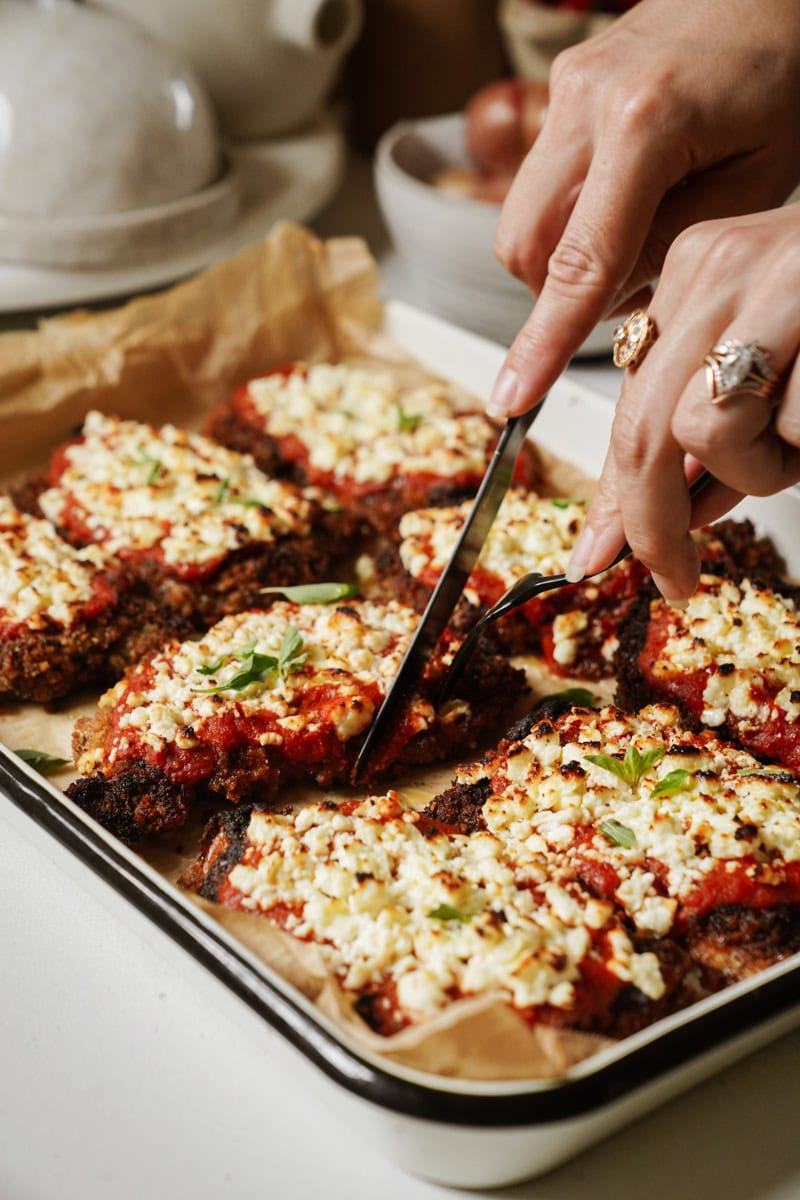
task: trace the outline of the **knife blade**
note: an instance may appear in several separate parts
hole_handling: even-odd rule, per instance
[[[529,430],[544,401],[537,407],[509,420],[503,429],[467,519],[449,560],[432,594],[398,670],[377,712],[352,770],[351,779],[355,784],[362,775],[367,763],[384,736],[397,712],[419,680],[455,608],[482,549],[498,510],[511,482],[517,458]]]

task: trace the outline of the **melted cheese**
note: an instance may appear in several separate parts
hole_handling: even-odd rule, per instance
[[[166,425],[159,430],[147,425],[92,413],[86,417],[82,439],[65,450],[66,465],[56,485],[43,493],[39,504],[50,521],[68,526],[75,510],[94,541],[102,542],[106,552],[157,551],[167,564],[182,566],[212,562],[247,544],[272,542],[286,534],[307,535],[312,505],[297,489],[268,478],[256,468],[252,458],[232,452],[203,437]]]
[[[59,537],[49,522],[31,517],[18,511],[7,497],[0,496],[0,622],[14,624],[24,623],[31,629],[47,628],[53,621],[68,627],[84,606],[92,599],[100,561],[96,547],[78,552]]]
[[[491,776],[493,792],[483,809],[489,831],[537,848],[555,865],[577,867],[586,860],[612,866],[621,880],[615,897],[640,930],[656,934],[669,932],[680,901],[688,898],[714,868],[752,856],[762,865],[776,856],[785,862],[800,861],[800,785],[783,777],[742,773],[759,770],[759,763],[748,754],[717,741],[710,734],[696,735],[680,728],[677,709],[653,705],[636,715],[625,715],[612,708],[589,714],[581,710],[553,725],[543,721],[509,753],[459,773],[464,782]],[[605,767],[591,762],[588,756],[602,754],[621,761],[631,744],[642,754],[663,746],[665,753],[637,782],[627,783]],[[634,836],[631,848],[616,844],[598,829],[587,843],[580,831],[611,821],[617,822]],[[679,787],[653,795],[660,782],[679,769],[688,773]],[[657,861],[664,866],[668,895],[663,895],[646,860]]]
[[[479,566],[499,579],[506,588],[531,570],[553,575],[564,570],[585,517],[585,507],[577,502],[555,502],[520,489],[511,489],[504,499],[479,558]],[[438,574],[445,568],[471,507],[471,501],[457,506],[424,509],[405,514],[400,521],[400,557],[406,570],[417,579],[433,570]]]
[[[394,791],[341,809],[315,803],[294,814],[253,813],[243,855],[227,876],[245,910],[290,912],[280,922],[297,937],[314,940],[347,989],[360,990],[393,980],[401,1008],[413,1022],[435,1014],[459,994],[499,993],[517,1007],[546,1004],[567,1010],[574,1007],[582,962],[598,956],[610,972],[656,1001],[666,991],[658,958],[652,951],[637,950],[620,918],[624,914],[643,935],[668,935],[680,904],[715,868],[753,858],[764,879],[767,862],[779,882],[780,863],[800,860],[800,785],[768,774],[742,774],[759,768],[752,756],[716,741],[710,734],[696,736],[680,728],[676,709],[654,705],[633,717],[610,708],[594,714],[579,710],[555,723],[543,721],[510,749],[459,771],[457,778],[467,784],[489,778],[492,790],[482,809],[487,829],[468,835],[421,832],[418,814],[403,805]],[[630,784],[586,756],[602,754],[621,760],[632,744],[642,753],[663,747],[664,756]],[[612,868],[619,880],[613,899],[597,899],[579,880],[586,863]],[[598,827],[612,820],[624,826],[634,843],[628,849],[612,841]],[[681,786],[652,794],[677,769],[688,772]],[[657,862],[664,872],[660,885],[652,868]]]
[[[84,772],[112,767],[117,758],[143,742],[157,752],[172,745],[191,746],[193,737],[203,739],[205,729],[227,713],[256,721],[251,738],[267,748],[282,746],[288,736],[332,727],[341,743],[363,732],[399,666],[419,619],[414,611],[397,603],[349,602],[343,606],[301,605],[279,601],[266,611],[252,611],[225,617],[201,638],[167,648],[101,698],[100,707],[114,709],[118,730],[109,746],[86,752],[78,767]],[[291,625],[300,633],[305,660],[290,672],[269,669],[239,690],[225,688],[241,672],[251,652],[279,659],[284,638]],[[410,736],[432,725],[437,716],[428,701],[417,699],[409,715]],[[309,692],[325,695],[325,709],[308,708],[307,699]]]
[[[248,397],[263,421],[265,431],[275,438],[296,437],[305,445],[311,465],[321,472],[330,473],[338,480],[351,480],[359,484],[387,483],[397,476],[426,473],[447,478],[461,475],[482,476],[497,435],[497,429],[483,413],[458,411],[455,396],[444,384],[431,384],[411,390],[400,388],[390,374],[322,363],[286,376],[276,373],[249,382]]]
[[[711,671],[704,689],[702,721],[709,726],[721,726],[730,714],[743,721],[768,722],[773,706],[792,722],[800,719],[800,623],[794,602],[765,588],[756,587],[747,580],[740,585],[711,576],[702,576],[700,587],[683,612],[673,611],[669,634],[661,657],[652,665],[655,678],[680,672]]]
[[[267,912],[278,903],[292,906],[296,913],[286,925],[296,936],[320,941],[323,954],[346,988],[357,990],[388,977],[396,983],[399,1003],[413,1021],[421,1019],[448,1005],[453,988],[466,995],[498,991],[519,1007],[548,1004],[568,1009],[574,1002],[580,964],[591,954],[593,933],[612,927],[616,936],[610,967],[623,979],[652,977],[652,954],[636,954],[624,930],[611,920],[611,905],[596,901],[559,870],[542,886],[541,856],[505,836],[491,832],[472,835],[423,834],[417,826],[418,814],[402,806],[394,792],[383,797],[364,800],[349,814],[314,803],[293,816],[255,812],[250,821],[246,862],[235,865],[228,878],[243,898],[243,908]],[[661,976],[650,978],[651,993],[662,993]]]

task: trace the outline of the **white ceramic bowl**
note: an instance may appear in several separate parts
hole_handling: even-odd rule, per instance
[[[379,202],[396,248],[410,269],[417,292],[416,300],[428,309],[468,329],[508,345],[530,313],[533,302],[527,288],[502,268],[493,253],[493,239],[500,207],[459,196],[433,186],[431,181],[442,168],[469,165],[464,143],[464,117],[461,113],[396,124],[382,138],[376,150],[375,177]],[[614,320],[599,324],[580,349],[583,355],[610,353]]]

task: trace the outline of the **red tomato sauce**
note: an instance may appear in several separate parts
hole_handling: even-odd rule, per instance
[[[752,857],[740,860],[715,865],[698,886],[682,900],[676,918],[675,926],[682,929],[691,917],[703,916],[715,908],[726,905],[738,905],[757,910],[783,904],[797,904],[800,900],[800,863],[779,860],[760,870]]]
[[[766,720],[755,721],[752,717],[741,718],[729,711],[726,716],[725,729],[728,734],[736,737],[743,747],[765,757],[776,761],[796,772],[800,772],[800,723],[791,721],[786,713],[773,702],[778,688],[769,692],[762,681],[754,681],[751,687],[751,694],[756,703],[767,706],[769,712]],[[669,674],[655,673],[654,664],[662,657],[665,644],[669,636],[670,616],[665,610],[657,614],[650,623],[646,639],[637,659],[638,666],[647,682],[660,694],[680,704],[700,720],[705,706],[703,698],[706,686],[714,670],[711,666],[688,672]]]

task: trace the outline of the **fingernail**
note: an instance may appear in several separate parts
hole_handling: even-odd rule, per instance
[[[519,388],[519,380],[517,374],[509,368],[504,368],[500,373],[496,381],[486,406],[486,410],[489,415],[500,418],[507,418],[514,407]]]
[[[590,560],[595,543],[595,536],[593,531],[589,526],[584,525],[574,545],[570,559],[565,572],[565,576],[568,582],[575,583],[583,579]]]
[[[666,603],[672,607],[682,611],[686,609],[689,601],[687,597],[674,598],[667,595],[672,585],[663,577],[651,571],[653,580]]]

